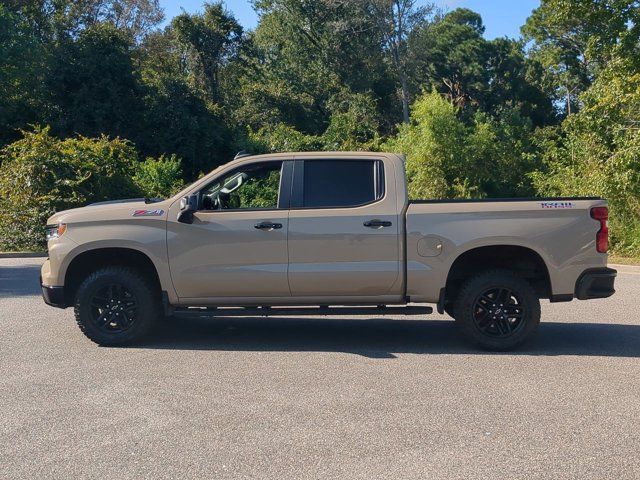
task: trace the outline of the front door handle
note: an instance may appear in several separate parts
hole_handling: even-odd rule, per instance
[[[265,222],[261,222],[255,225],[254,224],[254,228],[262,230],[266,230],[281,229],[283,225],[281,223]]]
[[[392,222],[390,221],[376,220],[369,220],[371,221],[366,221],[362,224],[366,227],[373,228],[388,227],[392,226]]]

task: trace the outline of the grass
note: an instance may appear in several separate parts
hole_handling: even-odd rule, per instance
[[[640,257],[627,257],[619,256],[615,254],[611,254],[608,259],[608,263],[627,265],[640,265]]]

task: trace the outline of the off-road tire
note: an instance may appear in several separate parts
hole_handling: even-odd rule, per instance
[[[137,343],[148,335],[152,328],[162,316],[160,295],[156,286],[140,272],[131,268],[119,266],[100,268],[89,275],[81,284],[76,293],[74,305],[74,310],[76,321],[83,334],[92,341],[102,346],[123,346]],[[98,303],[102,304],[102,297],[110,297],[101,292],[110,291],[113,287],[124,294],[122,304],[131,304],[135,300],[135,314],[130,313],[134,310],[125,311],[126,305],[113,309],[118,310],[117,314],[131,319],[126,328],[122,327],[118,329],[117,317],[114,322],[107,325],[100,326],[105,320],[100,314],[103,310],[96,307],[96,298],[101,298]]]
[[[539,325],[541,312],[539,298],[530,283],[512,271],[500,269],[483,272],[465,282],[461,288],[454,304],[455,318],[464,335],[474,343],[484,349],[496,351],[506,351],[516,348],[532,336]],[[498,301],[498,291],[503,301]],[[509,301],[503,300],[509,296]],[[498,320],[493,320],[496,315]]]

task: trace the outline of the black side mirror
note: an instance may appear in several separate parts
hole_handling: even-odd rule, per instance
[[[193,223],[193,213],[198,210],[199,195],[197,194],[187,196],[183,197],[180,201],[180,211],[177,218],[178,222],[189,224]]]

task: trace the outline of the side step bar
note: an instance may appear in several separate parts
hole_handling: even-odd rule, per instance
[[[388,315],[427,315],[433,312],[432,307],[424,306],[388,306],[382,305],[377,307],[365,306],[361,307],[345,306],[293,307],[271,307],[267,306],[253,307],[198,307],[178,308],[174,309],[174,315],[180,317],[230,317],[281,316],[313,316],[336,315],[369,315],[373,316]]]

